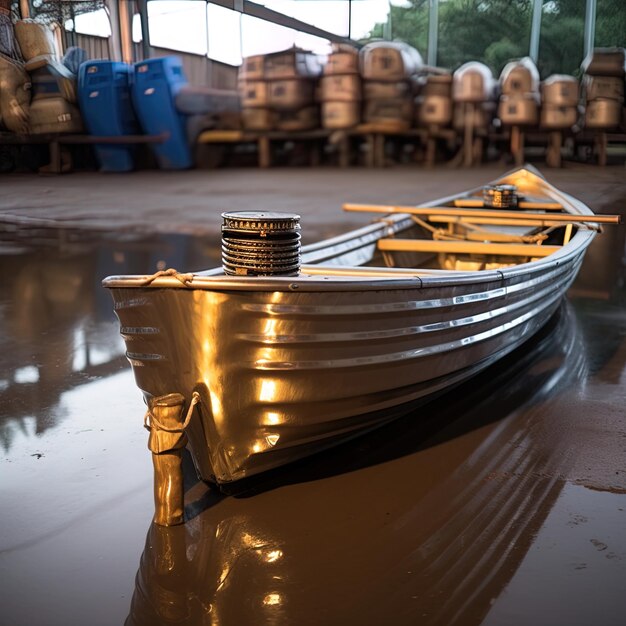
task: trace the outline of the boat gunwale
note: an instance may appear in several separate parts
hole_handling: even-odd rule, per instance
[[[365,291],[380,290],[416,289],[474,284],[506,280],[532,272],[541,272],[568,262],[583,253],[596,234],[596,230],[579,228],[571,240],[557,251],[543,258],[494,270],[458,271],[403,267],[395,268],[360,266],[328,265],[328,274],[324,274],[324,263],[303,264],[299,276],[226,276],[220,268],[186,274],[179,273],[169,274],[158,272],[154,275],[116,275],[105,278],[101,283],[108,289],[122,289],[126,288],[208,290],[216,291],[297,292]],[[374,244],[384,236],[404,229],[411,218],[407,213],[391,213],[374,222],[331,238],[303,246],[302,258],[328,249],[328,258],[339,256],[341,252],[332,253],[333,248],[346,243],[355,243],[355,248]],[[508,172],[492,182],[501,183],[514,175],[524,172],[537,178],[552,198],[558,200],[571,215],[595,215],[585,204],[550,184],[533,166],[527,165]],[[480,187],[428,203],[435,206],[482,191]],[[307,267],[311,267],[313,273],[306,274]],[[372,239],[359,245],[363,238]]]

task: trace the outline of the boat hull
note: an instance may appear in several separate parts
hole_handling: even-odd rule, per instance
[[[146,400],[177,391],[189,399],[195,390],[201,396],[187,431],[194,460],[201,478],[226,483],[293,461],[384,423],[399,413],[404,405],[426,399],[474,375],[533,336],[552,315],[580,267],[585,248],[579,248],[557,260],[492,271],[433,276],[405,281],[406,287],[351,283],[343,289],[320,290],[315,284],[298,289],[286,283],[284,289],[237,290],[139,287],[111,289],[136,381]]]

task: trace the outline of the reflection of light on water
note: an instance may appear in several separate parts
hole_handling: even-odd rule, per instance
[[[218,580],[218,583],[216,591],[219,591],[224,584],[224,583],[228,576],[230,572],[230,567],[227,565],[222,571],[220,576]]]
[[[26,366],[20,368],[15,371],[15,382],[19,384],[34,383],[39,382],[39,371],[37,367],[33,366]]]
[[[283,554],[281,550],[272,550],[266,553],[265,559],[268,563],[272,563],[277,561],[281,558]]]
[[[263,600],[263,605],[269,606],[280,605],[282,601],[280,594],[276,593],[270,593],[265,596]]]

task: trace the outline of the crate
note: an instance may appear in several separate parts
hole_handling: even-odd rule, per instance
[[[263,108],[269,106],[269,82],[259,80],[249,81],[240,81],[238,89],[240,94],[241,104],[243,108]]]
[[[624,78],[625,72],[626,50],[623,48],[596,48],[586,57],[581,66],[584,73],[594,76],[612,76]]]
[[[320,98],[322,101],[343,102],[353,102],[361,100],[361,80],[359,75],[351,74],[346,74],[328,75],[321,78],[320,83]]]
[[[369,100],[398,99],[396,98],[411,98],[414,92],[414,84],[407,80],[391,82],[383,82],[379,81],[365,80],[363,83],[363,91],[364,99]]]
[[[540,124],[541,128],[554,130],[559,129],[565,129],[570,128],[576,124],[578,120],[578,107],[569,105],[564,106],[548,103],[543,103],[540,115]]]
[[[589,128],[604,129],[614,128],[620,125],[622,116],[622,103],[614,99],[600,98],[587,102],[585,114],[585,127]]]
[[[334,101],[332,102],[323,102],[321,106],[322,117],[322,127],[329,129],[339,129],[350,128],[359,124],[361,116],[361,103],[357,101],[347,102]]]
[[[319,115],[319,108],[314,105],[291,111],[281,111],[276,113],[276,129],[283,131],[302,131],[311,130],[319,127],[320,122]]]
[[[531,126],[536,125],[538,121],[539,113],[538,97],[533,94],[524,93],[526,94],[505,95],[501,96],[498,106],[498,117],[504,125]]]
[[[452,74],[444,74],[442,75],[431,75],[427,76],[420,93],[420,95],[425,97],[432,96],[439,96],[451,98],[452,96]]]
[[[311,52],[296,48],[292,48],[287,50],[266,55],[264,67],[265,78],[271,80],[293,79],[300,78],[317,78],[322,72],[322,66],[318,57]]]
[[[315,84],[313,81],[304,79],[282,79],[269,81],[269,90],[268,103],[271,108],[281,111],[291,111],[303,108],[314,103],[315,99]]]
[[[579,83],[573,76],[563,75],[552,75],[545,80],[541,85],[542,103],[552,105],[559,107],[576,107],[579,101]]]
[[[328,76],[350,74],[359,74],[359,58],[358,51],[352,47],[342,46],[336,46],[334,50],[328,57],[327,62],[324,67],[324,75]]]
[[[265,55],[254,55],[243,59],[238,74],[240,80],[251,81],[260,81],[265,79]]]
[[[529,56],[509,63],[502,70],[500,77],[501,93],[507,95],[519,95],[525,93],[538,93],[540,80],[539,73],[535,64]]]
[[[369,100],[365,101],[363,112],[363,118],[366,123],[379,123],[384,124],[392,122],[400,127],[408,129],[411,126],[413,118],[413,104],[412,100],[397,98],[396,99],[374,100]]]
[[[454,101],[459,102],[482,102],[493,100],[495,95],[495,82],[490,70],[486,65],[476,62],[468,62],[461,66],[453,75],[453,87],[452,92]]]
[[[450,96],[434,95],[427,95],[416,100],[416,118],[419,125],[430,125],[447,126],[452,122],[453,106],[453,102]]]
[[[362,78],[369,80],[388,82],[395,82],[405,80],[416,74],[422,66],[423,62],[419,52],[407,44],[400,42],[372,42],[364,46],[360,52],[360,70]]]
[[[243,128],[247,130],[264,131],[274,130],[276,123],[276,113],[272,110],[268,108],[256,108],[243,108],[241,112],[241,116]]]
[[[585,96],[587,101],[601,98],[605,98],[617,100],[621,102],[624,98],[624,79],[613,76],[597,76],[585,75],[583,78],[583,85]]]

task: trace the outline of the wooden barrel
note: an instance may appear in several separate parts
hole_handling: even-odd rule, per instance
[[[357,101],[347,102],[333,101],[331,102],[323,102],[321,106],[322,116],[322,127],[329,129],[340,129],[353,127],[359,124],[361,115],[361,103]]]

